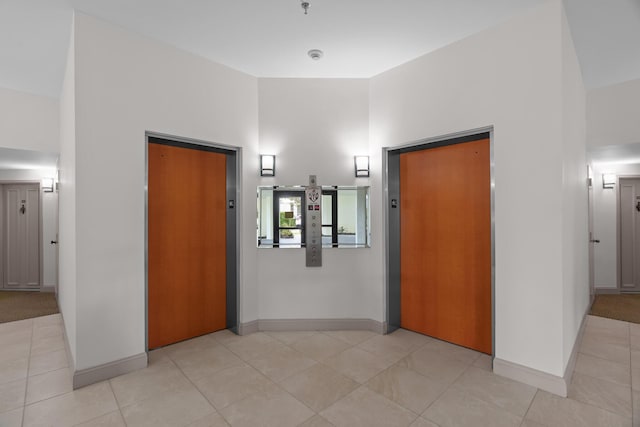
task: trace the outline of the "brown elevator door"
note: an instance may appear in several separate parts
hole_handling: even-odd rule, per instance
[[[490,354],[492,350],[491,323],[491,259],[490,160],[489,139],[475,141],[400,154],[401,323],[401,327]]]
[[[153,143],[148,144],[148,333],[149,349],[155,348],[226,328],[226,155],[212,152]]]

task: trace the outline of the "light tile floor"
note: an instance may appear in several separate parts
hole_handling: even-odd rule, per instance
[[[60,316],[55,315],[0,325],[0,427],[29,426],[278,426],[328,427],[333,426],[409,426],[413,427],[488,426],[640,426],[640,325],[588,316],[568,399],[492,374],[489,356],[404,330],[385,336],[362,331],[292,332],[258,333],[241,337],[222,331],[151,352],[149,367],[117,378],[72,391]]]

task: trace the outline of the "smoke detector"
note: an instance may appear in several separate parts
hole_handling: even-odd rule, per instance
[[[308,51],[308,54],[310,58],[317,61],[318,60],[322,58],[324,54],[323,51],[322,51],[318,49],[312,49]]]

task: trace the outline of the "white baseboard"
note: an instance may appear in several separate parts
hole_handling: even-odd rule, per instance
[[[571,382],[584,332],[587,317],[590,307],[588,307],[582,319],[581,324],[574,343],[571,355],[565,369],[564,376],[560,377],[510,362],[497,358],[493,360],[493,373],[527,384],[563,397],[567,396],[569,385]]]
[[[147,352],[91,368],[75,371],[73,375],[73,389],[75,389],[109,379],[146,367],[148,362]]]
[[[60,311],[62,321],[63,331],[63,338],[65,343],[65,347],[67,358],[70,373],[71,372],[72,374],[75,370],[75,361],[73,357],[73,352],[72,354],[67,334],[64,318],[62,311]],[[59,301],[57,301],[59,307]],[[73,375],[72,378],[73,381]]]
[[[55,285],[44,285],[40,288],[40,292],[53,293],[55,293]]]
[[[568,388],[565,378],[557,376],[514,363],[503,360],[498,358],[494,358],[493,365],[493,373],[518,381],[566,398]]]
[[[259,324],[258,320],[256,320],[249,322],[245,323],[241,323],[238,328],[238,335],[242,335],[240,336],[246,335],[260,331],[259,330]]]
[[[589,305],[582,319],[580,327],[573,346],[572,352],[565,370],[564,379],[568,387],[571,382],[575,367],[579,350],[584,332],[586,326],[587,316],[590,311],[591,305]]]
[[[366,330],[381,334],[385,333],[385,325],[381,322],[370,319],[261,319],[241,324],[239,328],[239,335],[244,335],[255,332],[262,331],[306,331],[329,330]]]

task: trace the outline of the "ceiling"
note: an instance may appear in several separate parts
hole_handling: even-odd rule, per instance
[[[74,9],[259,77],[370,77],[505,20],[548,0],[310,0],[309,15],[304,15],[300,0],[0,0],[0,87],[55,97],[59,95],[70,33],[71,15]],[[592,88],[640,77],[640,0],[564,0],[587,87]],[[312,61],[305,53],[314,48],[322,49],[326,55],[319,61]]]
[[[634,144],[629,144],[605,146],[590,149],[588,153],[588,162],[601,167],[609,165],[632,164],[640,164],[640,146],[639,142]]]
[[[0,170],[27,170],[50,169],[55,170],[57,167],[58,153],[53,153],[16,149],[12,149],[0,147]]]

